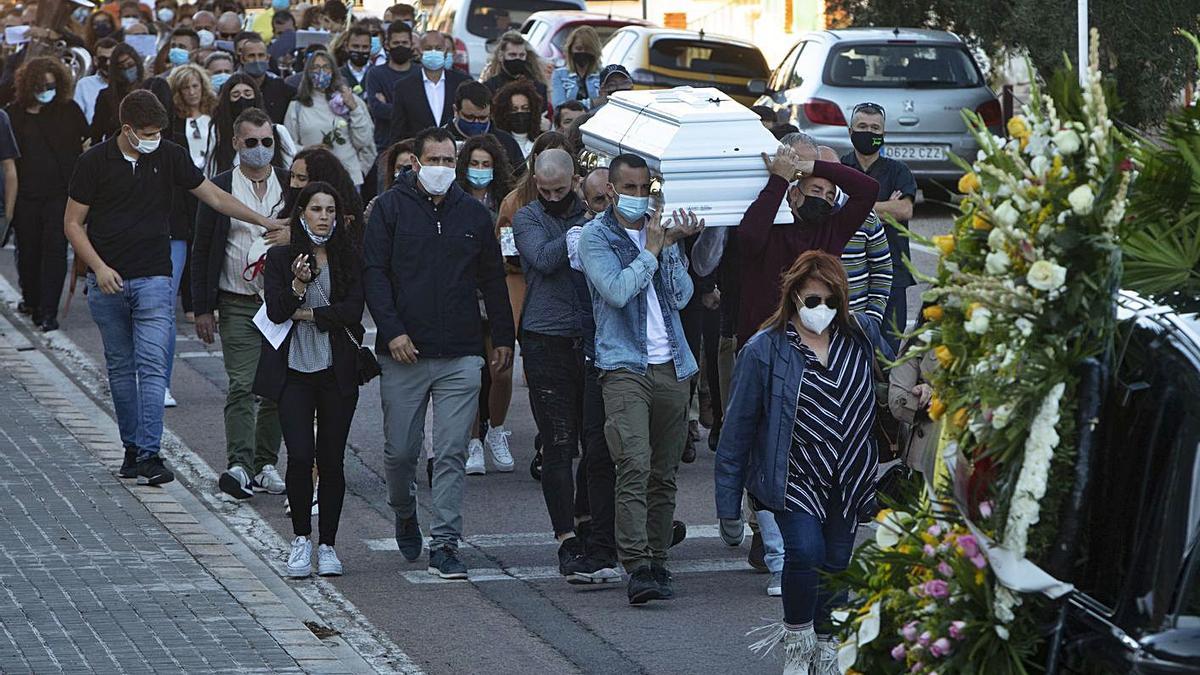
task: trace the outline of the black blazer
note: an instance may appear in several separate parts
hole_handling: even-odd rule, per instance
[[[297,93],[297,89],[272,73],[267,73],[260,88],[264,101],[265,111],[275,124],[283,124],[286,111],[290,103],[295,97]]]
[[[209,314],[216,310],[220,275],[224,264],[226,247],[230,226],[230,218],[218,212],[203,202],[199,202],[196,213],[191,260],[191,281],[193,310],[196,315]],[[228,193],[232,193],[232,175],[237,168],[216,175],[212,180],[215,185]],[[286,194],[290,180],[289,171],[275,167],[274,172]]]
[[[339,391],[345,396],[357,395],[358,389],[357,350],[345,332],[347,328],[361,344],[364,334],[361,322],[364,306],[363,284],[359,265],[350,265],[350,286],[341,300],[331,298],[331,305],[314,310],[314,319],[318,330],[328,333],[331,345],[333,368]],[[277,324],[288,320],[303,302],[291,290],[291,263],[299,253],[292,245],[274,247],[268,251],[265,273],[265,301],[268,318]],[[295,331],[294,326],[276,351],[264,337],[252,392],[273,401],[279,400],[287,381],[290,341]],[[331,274],[326,268],[321,274]]]
[[[430,110],[428,99],[425,92],[423,72],[417,72],[397,82],[392,98],[391,129],[389,145],[412,137],[426,128],[443,126],[453,118],[453,104],[456,90],[459,85],[470,78],[457,70],[443,70],[445,82],[445,93],[443,109],[440,118],[435,120]]]

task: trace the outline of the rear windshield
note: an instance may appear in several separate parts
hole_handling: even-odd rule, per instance
[[[663,68],[752,79],[757,78],[766,78],[769,73],[765,60],[758,50],[735,45],[696,40],[662,39],[653,43],[650,50],[650,65]]]
[[[467,30],[471,33],[489,40],[496,39],[509,30],[519,30],[531,14],[541,11],[560,10],[580,10],[580,3],[551,0],[473,0],[470,5],[470,12],[467,19]]]
[[[589,25],[597,32],[601,45],[605,45],[615,32],[625,26],[621,25],[585,24],[573,24],[562,27],[551,39],[551,43],[561,51],[564,51],[564,46],[568,38],[574,30],[584,25]]]
[[[826,82],[833,86],[896,88],[970,88],[982,86],[983,82],[978,68],[964,47],[952,45],[885,44],[860,44],[842,47],[833,51],[826,70]]]

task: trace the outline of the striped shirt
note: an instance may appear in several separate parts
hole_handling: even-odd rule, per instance
[[[873,210],[867,219],[851,238],[843,250],[841,257],[849,282],[849,311],[870,315],[881,323],[890,297],[893,275],[893,264],[884,226]]]
[[[306,373],[313,373],[332,367],[332,350],[330,334],[319,329],[314,321],[295,321],[288,356],[290,370]],[[305,296],[301,305],[302,309],[315,309],[330,305],[327,299],[331,292],[329,288],[330,271],[327,266],[306,288]]]
[[[856,525],[858,509],[873,495],[877,457],[873,434],[875,418],[875,394],[871,358],[853,338],[835,326],[831,327],[827,366],[822,365],[812,350],[802,343],[796,329],[789,325],[787,331],[788,342],[806,360],[798,395],[789,456],[785,506],[790,511],[802,511],[825,523],[827,506],[834,502],[842,507],[844,522]]]

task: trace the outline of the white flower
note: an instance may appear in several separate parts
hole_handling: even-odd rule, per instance
[[[996,429],[1003,429],[1009,421],[1013,412],[1013,408],[1011,404],[1004,404],[994,408],[992,415],[992,426]]]
[[[1043,155],[1037,155],[1030,163],[1030,168],[1033,174],[1039,178],[1044,178],[1050,168],[1052,163],[1050,159]]]
[[[867,644],[875,639],[879,635],[880,629],[880,602],[875,602],[871,606],[866,614],[861,621],[857,635],[857,643],[859,646]]]
[[[1035,133],[1030,137],[1025,149],[1026,154],[1032,156],[1042,155],[1048,148],[1051,141],[1051,137]]]
[[[1005,233],[1000,228],[993,228],[988,236],[988,244],[990,248],[996,251],[1003,250],[1006,239]]]
[[[998,207],[995,212],[995,224],[1003,227],[1010,228],[1016,223],[1020,216],[1019,211],[1008,201],[1006,201]]]
[[[1068,201],[1071,205],[1074,212],[1079,215],[1086,215],[1092,212],[1095,199],[1095,195],[1089,185],[1081,185],[1072,191],[1068,196]]]
[[[964,324],[964,328],[967,332],[981,335],[987,332],[990,323],[991,313],[986,307],[976,307],[970,314],[970,319]]]
[[[1006,183],[1002,183],[998,188],[996,192],[996,196],[1002,198],[1007,197],[1012,195],[1012,190],[1010,186]]]
[[[846,673],[855,663],[857,659],[857,646],[853,641],[849,641],[840,646],[837,656],[837,663],[840,673]]]
[[[1019,317],[1014,323],[1017,328],[1020,332],[1022,336],[1028,337],[1032,334],[1033,326],[1031,321],[1023,317]]]
[[[890,548],[896,545],[904,531],[902,522],[910,517],[907,513],[894,511],[889,511],[883,519],[879,523],[875,534],[876,544],[882,549]]]
[[[349,125],[344,118],[339,117],[334,125],[339,129],[345,128]]]
[[[994,629],[997,635],[1003,640],[1007,641],[1010,635],[1008,629],[1000,625],[995,625]]]
[[[1033,263],[1026,276],[1029,285],[1036,289],[1044,291],[1052,291],[1058,289],[1066,282],[1066,269],[1048,260],[1043,259]]]
[[[988,273],[997,276],[1004,274],[1010,265],[1010,260],[1006,252],[1002,250],[998,250],[989,253],[986,257],[985,266]]]
[[[1080,149],[1082,142],[1078,134],[1070,129],[1057,132],[1053,138],[1053,143],[1062,154],[1067,155],[1071,155],[1075,153]]]

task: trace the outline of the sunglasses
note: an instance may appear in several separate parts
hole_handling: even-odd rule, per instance
[[[863,102],[854,106],[852,110],[852,116],[860,112],[865,112],[869,114],[886,115],[884,107],[879,104],[871,102]]]
[[[830,309],[837,310],[839,306],[838,298],[834,296],[824,297],[817,295],[809,295],[802,298],[801,301],[804,307],[811,309],[816,309],[819,305],[824,304]]]
[[[274,139],[270,137],[261,139],[255,138],[248,138],[243,140],[243,143],[246,148],[252,148],[257,147],[261,143],[264,148],[271,148],[274,143]]]

